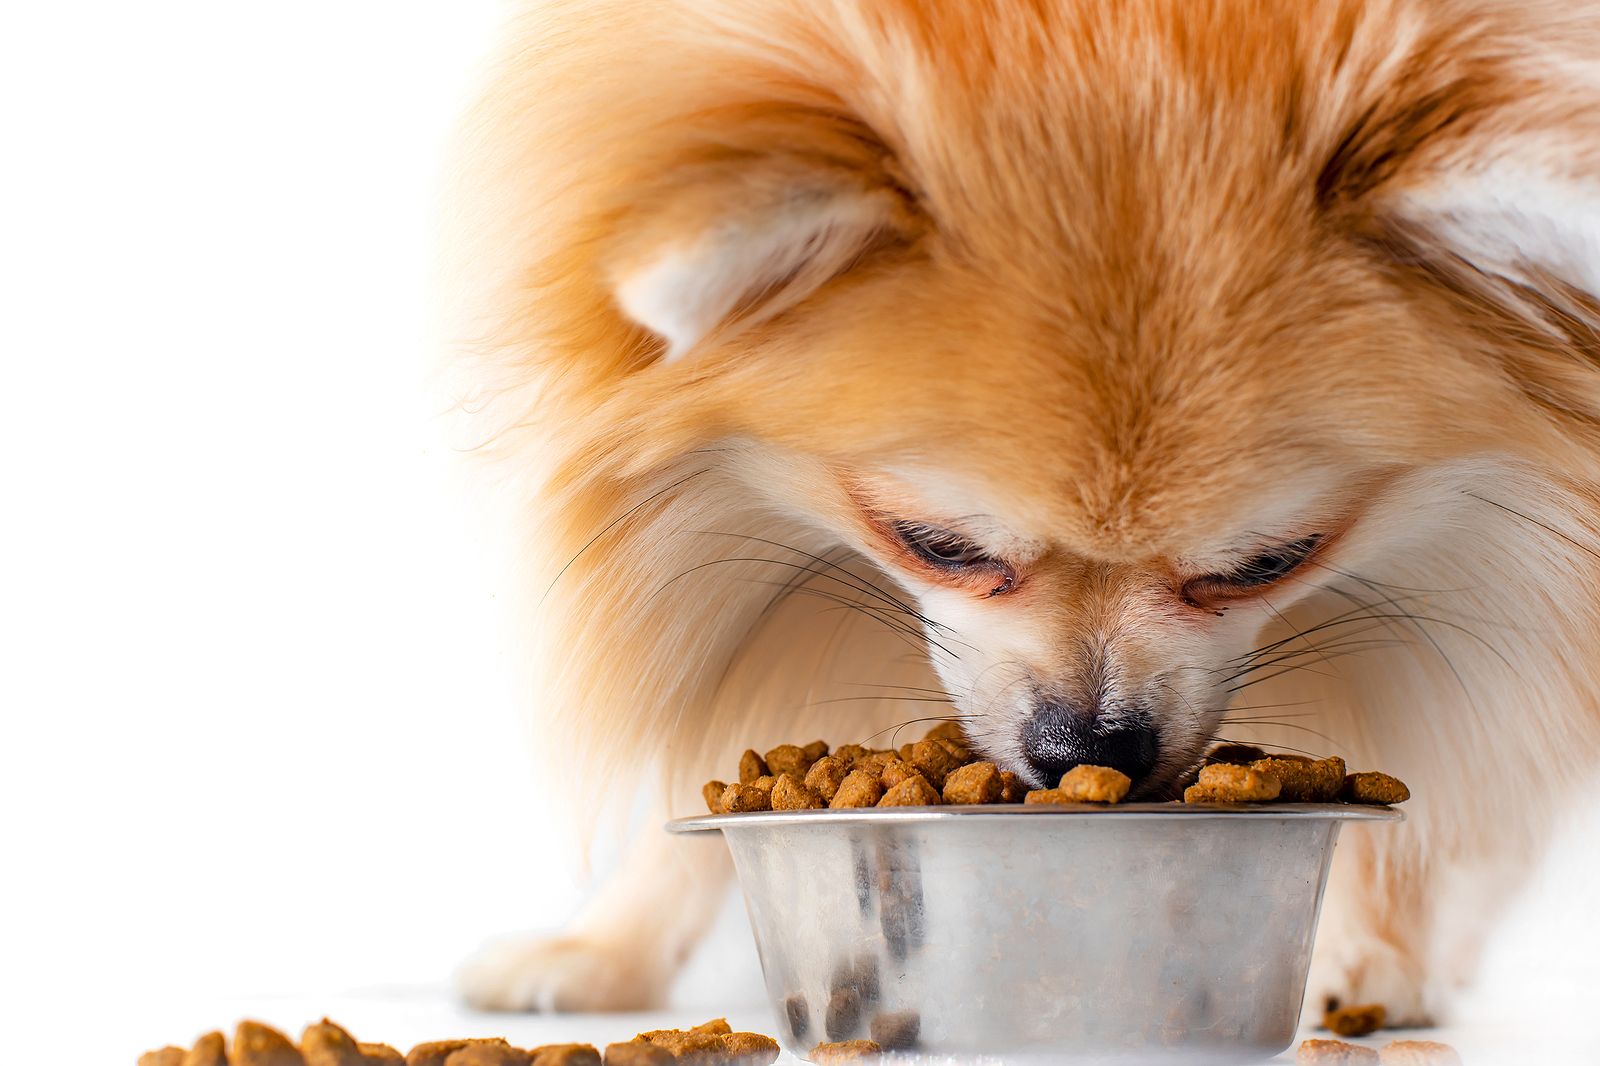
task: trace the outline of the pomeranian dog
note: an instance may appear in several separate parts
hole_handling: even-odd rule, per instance
[[[1039,787],[1081,762],[1118,767],[1136,780],[1134,798],[1165,798],[1215,740],[1250,740],[1395,772],[1416,794],[1404,826],[1345,831],[1308,1001],[1382,1002],[1400,1025],[1437,1018],[1600,748],[1600,16],[1595,4],[1418,0],[572,0],[527,11],[470,126],[461,230],[487,440],[528,523],[529,695],[556,788],[626,809],[640,767],[660,773],[660,815],[698,810],[698,785],[753,748],[789,741],[888,739],[900,723],[955,717],[985,754]],[[655,1005],[722,899],[727,864],[649,826],[565,937],[495,948],[466,969],[469,1001],[496,1008],[614,1010]]]

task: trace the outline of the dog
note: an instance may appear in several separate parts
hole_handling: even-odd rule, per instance
[[[957,719],[982,753],[1039,787],[1081,762],[1123,769],[1138,800],[1167,798],[1215,740],[1247,740],[1397,773],[1415,792],[1405,825],[1346,829],[1319,933],[1308,1003],[1381,1002],[1395,1025],[1421,1025],[1445,1015],[1492,924],[1600,746],[1600,6],[1465,0],[575,0],[527,9],[470,120],[458,187],[461,283],[484,446],[528,530],[519,597],[528,614],[529,695],[554,788],[589,797],[650,767],[655,818],[697,810],[699,782],[729,770],[743,747],[889,736],[913,720]],[[728,865],[651,828],[563,937],[493,948],[464,972],[468,1001],[497,1009],[607,1010],[655,1006],[720,902]],[[574,822],[580,836],[628,804],[619,800]]]

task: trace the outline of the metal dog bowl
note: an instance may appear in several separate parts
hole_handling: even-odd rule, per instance
[[[818,1042],[879,1036],[905,1043],[916,1057],[988,1061],[1237,1062],[1268,1058],[1288,1047],[1296,1033],[1319,910],[1339,830],[1346,821],[1398,821],[1391,809],[1334,805],[1218,807],[1149,803],[1108,808],[988,806],[754,813],[681,819],[668,824],[670,832],[722,831],[737,866],[782,1044],[803,1059]]]

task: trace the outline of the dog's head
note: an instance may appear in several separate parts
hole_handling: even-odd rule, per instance
[[[1134,4],[903,5],[777,4],[759,20],[691,23],[683,53],[653,62],[632,131],[652,146],[614,186],[587,239],[604,301],[626,330],[600,405],[639,471],[715,439],[731,449],[750,489],[873,560],[903,587],[871,604],[889,623],[920,629],[949,691],[987,751],[1041,784],[1081,761],[1118,767],[1157,792],[1195,760],[1238,686],[1299,646],[1261,647],[1262,629],[1337,574],[1362,576],[1387,557],[1428,551],[1420,516],[1462,494],[1461,464],[1486,456],[1554,456],[1552,427],[1594,419],[1600,394],[1579,364],[1600,352],[1591,330],[1597,225],[1595,121],[1526,56],[1510,18],[1425,4],[1231,5],[1150,1]],[[1591,156],[1577,163],[1569,149],[1585,136]]]

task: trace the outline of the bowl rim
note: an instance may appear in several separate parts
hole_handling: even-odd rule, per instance
[[[1390,806],[1347,804],[1266,804],[1254,805],[1194,804],[1167,802],[1140,802],[1125,804],[1012,804],[766,811],[719,815],[709,814],[673,819],[663,827],[670,833],[717,831],[727,828],[752,828],[799,825],[833,825],[846,826],[929,823],[966,818],[1104,818],[1124,820],[1208,819],[1301,820],[1396,822],[1404,820],[1404,813]]]

